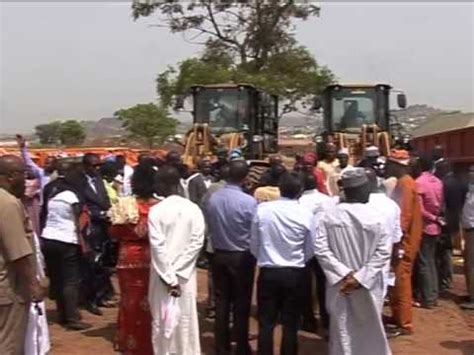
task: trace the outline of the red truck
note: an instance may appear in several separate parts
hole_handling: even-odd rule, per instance
[[[454,166],[459,171],[466,171],[469,166],[474,164],[474,113],[454,113],[452,114],[445,114],[433,117],[413,132],[413,137],[412,144],[418,152],[423,153],[430,154],[436,145],[440,145],[444,147],[446,157]]]

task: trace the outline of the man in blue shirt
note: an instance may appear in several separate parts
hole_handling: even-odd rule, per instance
[[[281,353],[290,355],[298,353],[298,345],[297,336],[304,298],[302,293],[305,280],[305,264],[314,256],[313,239],[316,233],[315,228],[314,215],[310,209],[298,203],[298,199],[303,191],[303,183],[302,178],[294,173],[287,173],[281,177],[279,185],[282,197],[278,200],[261,204],[253,221],[251,236],[251,252],[256,257],[260,272],[257,286],[259,331],[258,346],[258,354],[273,354],[273,330],[279,318],[283,327],[283,335],[281,347]]]
[[[248,173],[247,163],[243,160],[230,161],[229,168],[229,177],[227,183],[223,188],[212,194],[204,208],[211,235],[211,244],[214,250],[214,255],[212,263],[216,308],[215,337],[216,355],[231,354],[229,321],[231,306],[234,313],[234,328],[237,344],[236,353],[240,355],[250,355],[251,351],[248,338],[249,332],[249,321],[255,266],[255,259],[250,252],[250,232],[252,220],[257,208],[257,203],[254,198],[243,192],[242,187]]]

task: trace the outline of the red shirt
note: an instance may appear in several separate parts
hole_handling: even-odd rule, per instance
[[[318,190],[322,193],[328,195],[328,192],[326,186],[325,176],[324,172],[320,169],[315,167],[313,171],[313,175],[316,181]]]

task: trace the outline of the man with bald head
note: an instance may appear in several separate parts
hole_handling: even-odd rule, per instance
[[[0,156],[0,325],[0,354],[23,354],[25,337],[28,319],[29,302],[38,302],[42,300],[44,291],[36,277],[36,266],[32,244],[32,230],[24,208],[19,199],[25,194],[25,167],[23,162],[20,158],[10,155]]]

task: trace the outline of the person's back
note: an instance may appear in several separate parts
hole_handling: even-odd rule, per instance
[[[330,315],[330,337],[329,354],[391,354],[382,322],[380,305],[383,301],[383,268],[390,259],[391,241],[383,225],[384,216],[367,203],[369,198],[369,185],[365,170],[360,167],[342,174],[342,184],[347,202],[341,203],[326,210],[320,217],[315,243],[315,253],[327,278],[327,308]]]
[[[313,240],[315,233],[314,217],[312,211],[299,204],[298,198],[303,188],[301,175],[286,173],[281,177],[279,185],[282,197],[278,200],[264,203],[259,206],[252,224],[251,252],[256,258],[260,269],[257,294],[259,329],[258,354],[268,354],[273,353],[273,331],[276,324],[276,320],[280,317],[284,335],[281,346],[282,354],[294,355],[298,354],[297,333],[302,313],[303,297],[303,292],[305,281],[305,265],[314,255]]]
[[[196,215],[200,215],[201,211],[197,205],[189,200],[178,195],[173,195],[166,198],[151,208],[149,216],[149,221],[158,221],[161,229],[165,235],[166,239],[166,248],[167,252],[176,257],[180,255],[183,250],[181,246],[189,243],[194,232],[198,221],[195,220]]]
[[[215,252],[212,260],[213,280],[215,288],[216,308],[215,337],[215,353],[219,354],[230,353],[231,348],[229,322],[231,304],[233,309],[234,319],[234,328],[238,354],[251,354],[248,337],[249,327],[249,320],[255,264],[255,259],[250,253],[250,233],[252,220],[257,208],[257,200],[243,192],[242,188],[248,173],[247,163],[243,160],[234,160],[229,163],[229,179],[225,187],[213,193],[205,205],[204,208],[211,235],[211,241]]]
[[[257,204],[256,200],[251,196],[243,192],[242,188],[234,184],[227,184],[223,188],[215,192],[210,198],[206,207],[206,213],[208,217],[209,227],[212,234],[212,244],[215,249],[244,251],[248,249],[249,245],[250,229],[251,221],[255,212]]]
[[[385,233],[382,221],[383,217],[379,212],[374,210],[369,204],[355,203],[341,203],[324,212],[319,223],[324,225],[324,230],[328,231],[328,245],[339,261],[352,270],[358,270],[363,267],[375,250],[380,239]]]
[[[315,214],[320,211],[326,206],[330,206],[332,204],[336,201],[327,195],[320,192],[317,189],[305,190],[302,195],[299,199],[299,203],[307,209],[311,211]]]
[[[262,263],[258,262],[258,266],[281,267],[298,265],[303,268],[307,260],[312,257],[313,246],[306,237],[314,231],[314,220],[312,211],[299,204],[297,200],[291,200],[286,198],[282,198],[278,200],[262,203],[259,207],[257,211],[254,223],[258,222],[259,230],[259,244],[257,257],[257,261],[262,260]],[[257,252],[257,245],[255,245],[255,249]]]
[[[413,333],[412,294],[412,273],[414,265],[420,245],[423,227],[420,203],[415,180],[408,174],[417,166],[410,166],[410,158],[407,151],[402,150],[394,150],[388,160],[386,167],[388,176],[397,178],[397,184],[391,196],[399,206],[401,211],[401,227],[403,235],[401,241],[396,247],[396,253],[399,257],[395,261],[393,266],[396,277],[395,285],[391,293],[390,298],[393,322],[398,327],[391,336],[397,336],[402,334],[409,335]]]
[[[410,175],[406,174],[398,179],[395,189],[392,196],[399,206],[401,210],[401,226],[403,232],[412,236],[410,241],[417,250],[421,239],[422,225],[422,219],[420,203],[417,193],[417,189],[415,180]]]
[[[422,210],[424,226],[424,233],[430,235],[439,235],[441,232],[441,224],[437,221],[441,214],[444,201],[443,186],[441,181],[433,174],[429,171],[424,171],[416,180],[416,186],[417,192],[420,197],[420,199]]]
[[[197,290],[196,261],[204,241],[204,218],[199,207],[190,201],[178,195],[178,188],[180,176],[176,168],[168,166],[159,170],[156,176],[156,193],[166,198],[150,209],[148,221],[151,260],[149,298],[152,317],[152,341],[155,354],[168,354],[172,352],[177,354],[188,355],[200,354],[199,328],[196,302]],[[164,308],[163,304],[170,308],[170,301],[174,296],[175,305],[180,309],[178,318],[173,319],[176,323],[174,329],[167,321],[163,321],[168,308]],[[170,331],[170,336],[165,335]]]
[[[451,172],[446,175],[442,181],[443,185],[445,200],[445,209],[447,221],[447,225],[449,232],[455,232],[459,231],[459,227],[460,217],[468,189],[467,185],[462,182],[455,174]]]
[[[401,213],[400,208],[395,201],[388,197],[385,193],[381,192],[370,193],[369,201],[369,205],[375,210],[382,214],[384,218],[384,225],[387,229],[387,231],[390,235],[394,244],[400,242],[402,234],[400,226],[400,215]]]

